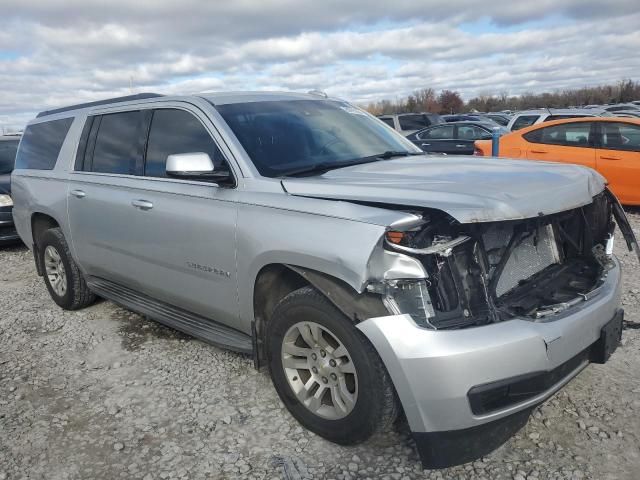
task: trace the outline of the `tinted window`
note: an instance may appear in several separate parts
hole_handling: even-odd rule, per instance
[[[418,130],[430,125],[432,123],[426,119],[424,115],[403,115],[398,117],[399,122],[401,130]]]
[[[54,168],[56,161],[65,138],[71,125],[73,118],[66,118],[64,119],[56,120],[32,125],[28,126],[23,135],[16,159],[16,169],[33,169],[50,170]]]
[[[143,114],[138,111],[102,115],[99,122],[93,121],[97,129],[91,171],[103,173],[126,174],[136,174],[138,166],[142,166],[143,137],[142,132]]]
[[[579,123],[572,123],[552,126],[539,129],[528,133],[523,136],[527,141],[534,143],[538,143],[569,146],[589,146],[589,136],[592,122],[581,122]]]
[[[380,120],[381,120],[385,123],[391,127],[395,129],[394,120],[391,118],[380,118]]]
[[[538,119],[540,115],[524,115],[516,118],[514,122],[511,130],[513,131],[517,130],[533,125]]]
[[[497,115],[488,115],[488,119],[489,118],[500,125],[505,126],[509,123],[509,119],[510,118]]]
[[[487,137],[491,135],[488,131],[477,126],[471,125],[458,125],[458,132],[457,139],[464,140],[476,140]]]
[[[603,132],[603,148],[608,149],[638,151],[640,152],[640,126],[622,123],[606,123],[602,122]]]
[[[228,169],[221,153],[209,133],[195,116],[185,111],[172,109],[159,109],[154,112],[149,135],[146,158],[145,171],[145,176],[166,177],[166,159],[171,154],[194,153],[207,153],[213,161],[215,169]]]
[[[556,120],[566,119],[573,118],[578,118],[592,116],[590,115],[575,115],[568,114],[564,115],[551,115],[547,117],[544,121],[545,122]]]
[[[280,100],[225,104],[215,107],[238,139],[261,175],[269,177],[291,175],[298,171],[321,167],[330,169],[363,161],[375,161],[377,156],[388,151],[420,154],[420,150],[399,134],[387,128],[373,117],[345,102],[329,100]]]
[[[0,141],[0,174],[8,174],[13,170],[18,146],[19,142],[18,140],[11,140],[7,141]]]
[[[454,125],[443,125],[441,126],[437,126],[423,132],[416,136],[419,140],[433,139],[453,139],[454,135]]]

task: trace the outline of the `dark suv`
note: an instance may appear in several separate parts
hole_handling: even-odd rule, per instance
[[[0,244],[17,241],[19,237],[15,229],[12,217],[12,213],[13,203],[11,193],[10,175],[14,167],[16,154],[20,139],[20,135],[5,135],[0,137]]]

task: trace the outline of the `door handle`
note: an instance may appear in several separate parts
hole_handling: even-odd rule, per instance
[[[431,146],[431,144],[429,143],[422,143],[421,146]]]
[[[73,190],[69,193],[72,195],[77,198],[83,198],[87,195],[86,194],[84,191],[80,190]]]
[[[548,153],[548,151],[538,150],[530,150],[532,154],[533,153],[544,154]]]
[[[142,210],[149,210],[153,208],[153,203],[149,201],[143,200],[134,200],[131,202],[132,206],[133,206]]]
[[[600,155],[600,159],[605,160],[621,160],[621,158],[619,157],[601,156]]]
[[[464,148],[468,145],[464,144],[456,144],[455,146],[458,148]]]

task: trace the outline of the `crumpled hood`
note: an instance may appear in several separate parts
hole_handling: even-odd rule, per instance
[[[406,157],[354,166],[331,171],[319,176],[303,178],[287,178],[282,181],[284,189],[292,195],[350,201],[357,201],[437,209],[446,212],[461,223],[512,220],[551,214],[575,208],[590,203],[595,195],[603,191],[606,181],[600,174],[586,167],[557,163],[521,160],[500,159],[484,157],[425,156],[421,157]]]

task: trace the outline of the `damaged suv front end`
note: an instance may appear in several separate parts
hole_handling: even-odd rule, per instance
[[[357,326],[375,346],[392,377],[425,467],[443,467],[475,459],[500,445],[524,424],[532,407],[554,394],[590,362],[604,363],[616,347],[621,336],[623,312],[620,308],[621,271],[612,253],[616,220],[630,249],[638,249],[633,233],[616,198],[605,189],[584,206],[553,214],[508,221],[461,223],[442,211],[413,211],[417,219],[406,227],[387,230],[382,248],[411,258],[405,279],[396,271],[391,279],[372,280],[366,290],[380,295],[392,315],[368,319]],[[423,278],[416,274],[420,266],[425,274]]]

